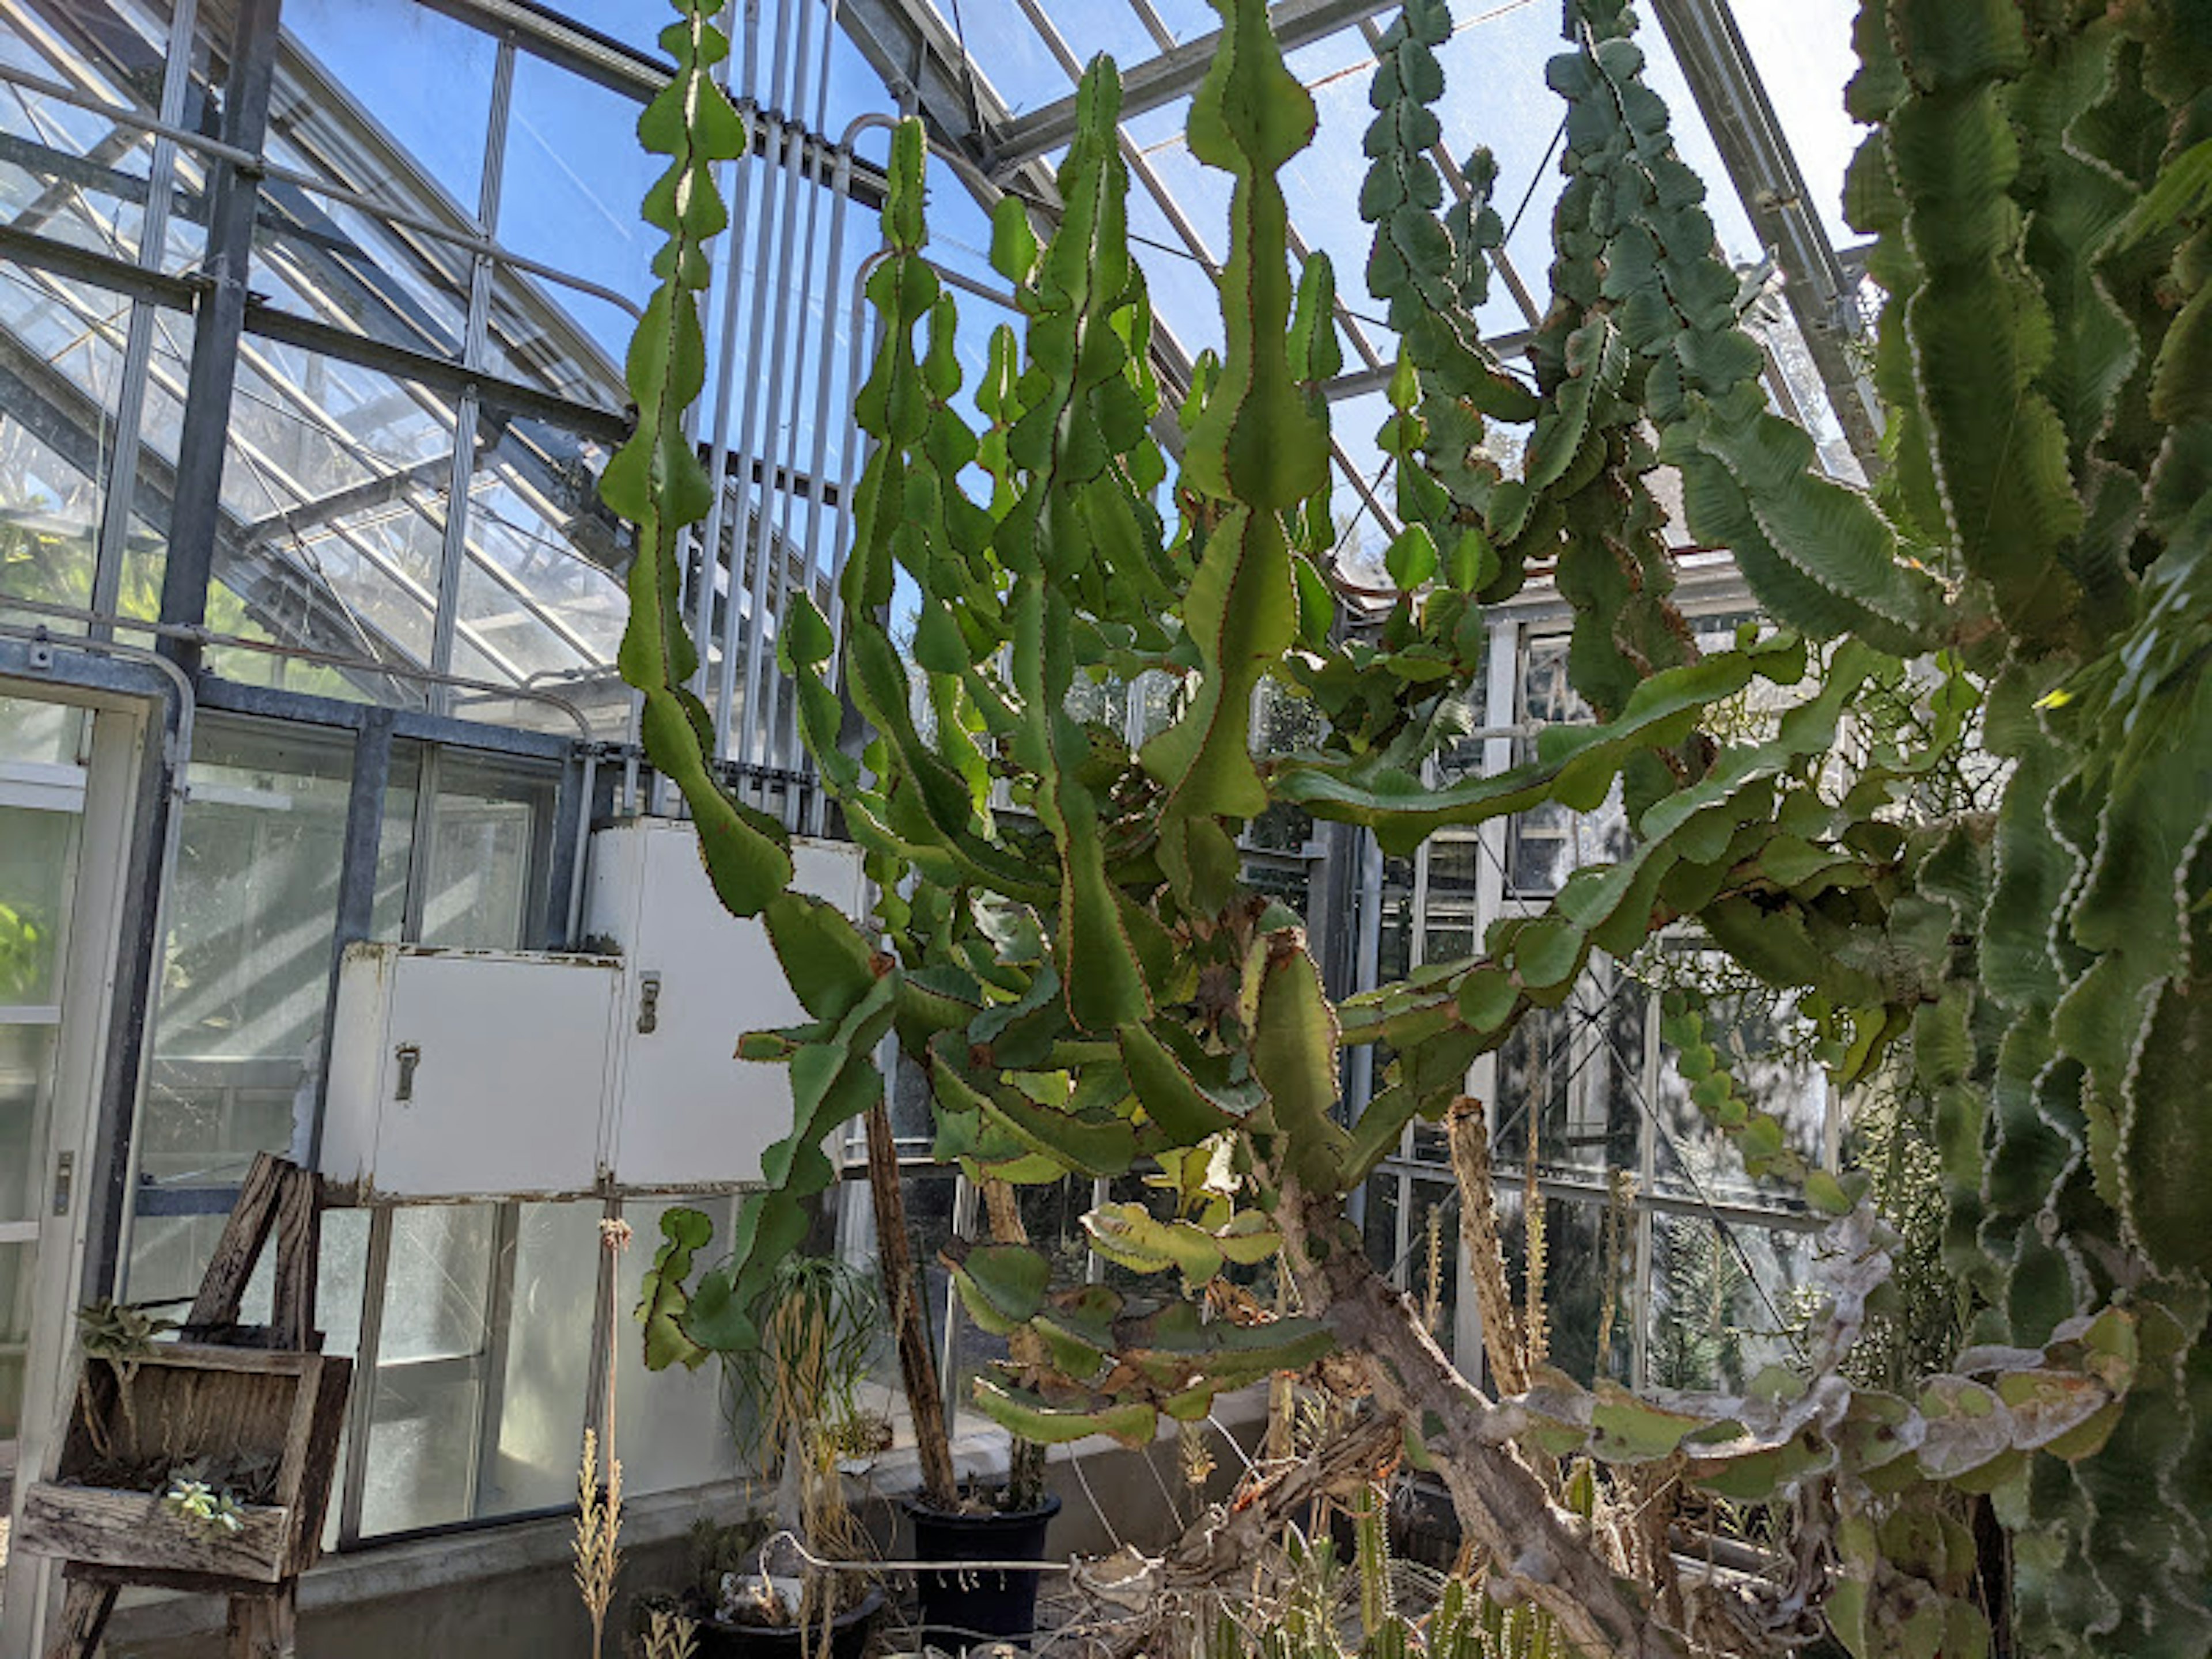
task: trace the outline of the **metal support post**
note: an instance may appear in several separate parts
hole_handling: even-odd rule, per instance
[[[220,485],[227,451],[230,409],[247,305],[253,229],[258,201],[258,180],[248,167],[228,159],[210,162],[212,184],[206,254],[176,468],[176,487],[160,615],[164,623],[192,626],[204,623],[222,516]],[[279,0],[240,0],[232,37],[222,115],[222,142],[234,149],[258,155],[265,138],[278,35]],[[198,672],[201,647],[190,639],[164,638],[159,648],[189,674]]]

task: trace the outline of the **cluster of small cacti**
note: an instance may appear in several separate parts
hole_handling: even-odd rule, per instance
[[[185,1465],[173,1472],[161,1500],[164,1510],[197,1530],[212,1536],[234,1535],[243,1530],[245,1510],[233,1493],[210,1482],[200,1465]]]

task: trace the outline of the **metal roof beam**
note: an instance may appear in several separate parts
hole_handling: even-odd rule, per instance
[[[1835,251],[1727,0],[1656,0],[1654,9],[1759,237],[1776,252],[1784,280],[1784,291],[1849,445],[1870,477],[1879,471],[1881,417],[1878,399],[1854,362],[1850,344],[1864,328],[1856,299],[1857,275]]]
[[[1221,36],[1217,30],[1123,70],[1122,120],[1159,107],[1194,92],[1208,69]],[[1076,98],[1072,95],[1007,121],[987,144],[987,164],[1000,174],[1066,145],[1073,138],[1076,122]],[[1270,9],[1270,22],[1281,49],[1287,53],[1395,8],[1401,0],[1280,0]]]

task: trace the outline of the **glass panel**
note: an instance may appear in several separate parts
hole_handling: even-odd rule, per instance
[[[9,83],[0,100],[0,212],[14,228],[130,260],[136,258],[142,234],[152,144],[143,135],[90,110]],[[48,79],[68,82],[95,97],[150,116],[156,113],[170,24],[169,6],[152,3],[115,6],[76,0],[48,0],[27,15],[19,9],[0,24],[0,60]]]
[[[76,765],[82,757],[86,714],[82,709],[46,701],[0,696],[0,761],[46,765]]]
[[[1587,1385],[1597,1375],[1609,1280],[1612,1285],[1610,1331],[1602,1345],[1605,1375],[1626,1380],[1632,1367],[1633,1218],[1625,1209],[1616,1227],[1607,1229],[1606,1204],[1547,1199],[1540,1204],[1543,1217],[1541,1301],[1546,1360]],[[1500,1181],[1496,1199],[1511,1297],[1525,1324],[1528,1306],[1528,1233],[1524,1189],[1518,1184]]]
[[[1366,1188],[1366,1206],[1364,1229],[1365,1247],[1370,1261],[1378,1270],[1387,1275],[1395,1273],[1398,1256],[1396,1237],[1400,1180],[1395,1174],[1384,1173],[1371,1176]]]
[[[0,1243],[0,1446],[14,1442],[19,1434],[23,1398],[25,1366],[34,1283],[35,1248],[28,1243]]]
[[[1449,1357],[1454,1354],[1455,1312],[1461,1278],[1459,1207],[1456,1188],[1449,1183],[1416,1179],[1412,1184],[1412,1206],[1408,1218],[1408,1251],[1401,1279],[1434,1340]]]
[[[1587,865],[1620,859],[1628,848],[1629,830],[1617,782],[1604,804],[1594,811],[1580,814],[1552,802],[1509,819],[1507,868],[1510,892],[1540,896],[1556,892],[1571,872]],[[1584,724],[1592,719],[1591,711],[1568,681],[1568,642],[1564,636],[1530,640],[1524,646],[1517,720],[1527,723]],[[1516,739],[1517,760],[1523,764],[1537,757],[1534,738]]]
[[[1739,1392],[1763,1367],[1794,1358],[1790,1287],[1808,1282],[1813,1258],[1806,1235],[1722,1223],[1710,1217],[1662,1214],[1654,1218],[1654,1261],[1648,1363],[1650,1383],[1663,1388]]]
[[[424,212],[434,202],[461,216],[474,217],[479,198],[497,51],[492,38],[411,0],[287,0],[282,16],[286,46],[270,124],[318,155],[320,172],[350,188]]]
[[[1650,993],[1608,961],[1595,958],[1564,1006],[1533,1012],[1522,1021],[1498,1054],[1497,1091],[1499,1111],[1494,1155],[1501,1166],[1519,1169],[1528,1158],[1532,1125],[1540,1169],[1589,1171],[1637,1167],[1643,1116],[1644,1026]]]
[[[647,1372],[630,1309],[635,1306],[640,1273],[660,1241],[660,1218],[668,1209],[680,1206],[702,1210],[714,1219],[717,1241],[726,1240],[733,1206],[726,1198],[702,1201],[625,1202],[623,1212],[635,1232],[630,1249],[617,1260],[616,1295],[617,1412],[612,1448],[623,1463],[626,1490],[635,1495],[687,1488],[735,1479],[738,1467],[735,1442],[728,1428],[724,1379],[718,1366],[706,1365],[693,1372],[679,1366],[658,1373]]]
[[[362,1527],[365,1536],[405,1531],[468,1519],[478,1426],[480,1382],[470,1366],[441,1364],[378,1369],[374,1419],[362,1497]]]
[[[1678,945],[1657,957],[1656,970],[1662,977],[1694,985],[1705,998],[1705,1034],[1748,1103],[1781,1120],[1788,1145],[1814,1164],[1825,1162],[1829,1087],[1819,1055],[1817,1029],[1796,1012],[1795,999],[1763,985],[1718,952]],[[1680,1194],[1710,1195],[1724,1188],[1732,1198],[1774,1202],[1773,1188],[1760,1189],[1745,1176],[1741,1159],[1693,1100],[1676,1066],[1674,1048],[1663,1044],[1656,1108],[1662,1131],[1657,1163],[1659,1186]]]
[[[491,1206],[440,1206],[394,1208],[362,1512],[364,1534],[402,1531],[467,1518],[471,1512],[483,1382],[483,1352],[495,1210]]]
[[[357,1358],[370,1211],[363,1209],[327,1210],[321,1218],[321,1242],[318,1278],[317,1323],[325,1334],[325,1353]],[[325,1551],[336,1548],[343,1504],[342,1485],[350,1430],[350,1413],[348,1426],[342,1431],[335,1466],[342,1474],[325,1509],[323,1541]]]
[[[451,482],[452,405],[418,385],[288,346],[249,338],[242,350],[222,483],[227,531],[216,549],[216,574],[243,601],[261,628],[277,639],[348,655],[423,665],[428,662]],[[359,695],[417,703],[419,687],[380,676],[361,676]]]
[[[341,736],[297,726],[278,730],[207,719],[199,725],[168,905],[169,928],[141,1131],[140,1181],[156,1187],[210,1188],[237,1182],[258,1150],[283,1152],[295,1145],[311,1112],[319,1068],[350,774],[350,746]],[[143,1219],[133,1232],[131,1293],[137,1297],[190,1294],[223,1221],[221,1213]]]
[[[533,942],[534,896],[542,886],[545,860],[541,838],[551,818],[552,780],[512,764],[447,749],[440,757],[434,827],[422,920],[422,943],[446,948],[516,949]]]
[[[498,232],[501,244],[517,253],[591,280],[642,304],[653,289],[650,264],[659,237],[640,221],[637,206],[664,167],[663,160],[642,151],[635,138],[640,107],[635,100],[525,54],[516,64]],[[623,359],[633,324],[624,313],[603,303],[565,301],[615,363]]]
[[[460,614],[473,641],[487,646],[551,690],[574,696],[578,677],[600,682],[599,701],[627,711],[628,697],[611,695],[611,666],[628,611],[618,572],[626,571],[634,543],[630,530],[611,514],[598,498],[597,481],[611,453],[604,444],[557,427],[487,409],[481,420],[479,459],[472,478],[468,528],[471,558],[461,575]]]
[[[129,302],[118,295],[12,264],[0,266],[0,601],[12,594],[53,604],[82,606],[90,599],[100,514],[108,478]]]
[[[484,1205],[400,1206],[393,1211],[392,1242],[378,1357],[380,1364],[476,1354],[482,1347],[495,1206]]]
[[[573,1500],[592,1359],[599,1263],[601,1204],[593,1202],[520,1205],[497,1442],[476,1507],[478,1516],[561,1506]],[[629,1322],[617,1318],[613,1340],[627,1346],[635,1337]],[[623,1304],[629,1287],[621,1286],[617,1301]]]
[[[73,872],[73,852],[78,820],[73,813],[0,805],[0,1005],[47,1005],[56,1000],[64,923]]]
[[[1845,111],[1841,90],[1859,67],[1850,39],[1857,7],[1852,0],[1734,0],[1731,8],[1828,235],[1841,247],[1857,240],[1845,221],[1842,210],[1844,175],[1863,133]]]
[[[0,1025],[0,1223],[33,1220],[40,1213],[54,1029],[49,1026]]]

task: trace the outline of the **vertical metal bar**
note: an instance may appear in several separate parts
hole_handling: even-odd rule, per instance
[[[473,1518],[483,1513],[483,1494],[488,1486],[494,1487],[501,1437],[506,1374],[514,1300],[521,1205],[511,1200],[497,1206],[488,1273],[483,1324],[482,1366],[474,1455],[471,1460],[465,1514]]]
[[[799,316],[791,353],[789,377],[795,389],[791,418],[781,447],[786,482],[777,533],[773,543],[774,585],[769,608],[781,633],[788,609],[787,576],[790,562],[796,513],[799,431],[805,417],[804,377],[814,298],[819,215],[831,158],[829,148],[817,139],[809,139],[815,167],[805,194],[804,246],[797,305],[781,307],[781,315],[796,309]],[[762,689],[762,716],[756,726],[763,765],[788,770],[796,769],[797,757],[779,745],[777,731],[781,678],[771,657]],[[816,355],[826,358],[830,344],[825,331]],[[810,480],[809,495],[819,493],[820,480]],[[779,386],[784,379],[780,358],[775,373]],[[815,417],[818,429],[825,412],[817,408]],[[826,322],[832,308],[825,302],[822,309]],[[825,300],[830,290],[826,285],[821,291]]]
[[[1652,1320],[1651,1283],[1655,1254],[1655,1213],[1650,1199],[1656,1181],[1659,1091],[1662,1064],[1658,993],[1648,989],[1642,1073],[1648,1109],[1640,1115],[1638,1187],[1635,1205],[1634,1261],[1631,1304],[1635,1322],[1632,1332],[1632,1387],[1640,1391],[1650,1384],[1650,1337]]]
[[[143,299],[131,301],[114,428],[115,447],[104,495],[89,609],[106,616],[118,611],[130,526],[152,348],[160,311]],[[172,138],[157,135],[153,146],[137,259],[139,268],[159,270],[163,264],[177,146]],[[166,126],[180,127],[189,90],[197,7],[189,0],[182,0],[173,14],[159,116]],[[112,637],[105,623],[94,623],[94,637]]]
[[[359,1339],[356,1350],[353,1389],[349,1401],[346,1455],[340,1495],[339,1545],[342,1549],[359,1543],[362,1534],[363,1500],[379,1385],[378,1364],[391,1255],[394,1212],[390,1205],[378,1205],[370,1211]]]
[[[830,567],[834,585],[834,555],[826,554],[821,544],[821,527],[828,483],[826,476],[834,366],[836,358],[836,311],[834,303],[842,268],[845,228],[850,214],[851,153],[848,148],[838,147],[833,182],[830,236],[824,279],[821,286],[823,319],[817,354],[814,442],[810,463],[810,491],[804,544],[803,590],[811,601],[822,569]],[[819,831],[822,803],[818,784],[807,800],[808,828]],[[848,402],[856,388],[848,385],[844,391]],[[853,422],[848,414],[838,424],[849,427]],[[841,501],[847,486],[841,479]],[[830,520],[834,536],[836,520]]]
[[[467,556],[473,452],[481,404],[473,386],[462,393],[455,406],[448,496],[433,629],[430,667],[438,674],[452,673]],[[477,205],[478,226],[489,233],[499,222],[507,129],[516,63],[516,49],[511,38],[501,40],[495,62]],[[483,369],[488,355],[489,320],[496,268],[489,254],[480,251],[472,255],[469,303],[463,347],[463,362],[471,369]],[[428,700],[434,713],[452,713],[453,688],[432,684]]]
[[[592,745],[579,744],[579,750],[562,769],[550,841],[550,865],[542,949],[573,950],[576,945],[596,781],[597,752]]]
[[[419,944],[422,939],[428,896],[434,877],[436,812],[441,770],[441,749],[436,743],[424,742],[420,749],[402,927],[402,940]]]
[[[249,286],[252,238],[258,195],[257,179],[234,162],[211,161],[212,185],[203,277],[208,288],[198,309],[191,362],[179,437],[160,616],[164,623],[195,627],[204,623],[222,512],[220,483]],[[231,147],[258,154],[264,143],[278,33],[278,0],[240,0],[232,40],[220,137]],[[164,637],[158,647],[190,675],[199,666],[200,647],[192,640]]]
[[[160,987],[157,966],[163,957],[170,896],[186,799],[186,780],[196,728],[196,704],[182,668],[176,669],[174,726],[168,726],[166,708],[148,726],[148,762],[140,769],[132,853],[99,1108],[100,1117],[94,1144],[101,1149],[102,1165],[86,1183],[88,1245],[82,1281],[84,1300],[122,1290],[128,1259],[149,1054],[155,1040]],[[133,647],[109,647],[116,654],[137,655]]]
[[[611,1365],[614,1363],[613,1346],[619,1258],[612,1249],[603,1246],[595,1253],[595,1298],[591,1352],[592,1362],[588,1367],[583,1422],[595,1430],[600,1443],[603,1468],[609,1434],[607,1384]],[[603,1200],[602,1224],[624,1219],[624,1200],[611,1194]],[[648,1239],[645,1248],[653,1248]]]
[[[373,927],[381,830],[392,750],[392,714],[387,708],[369,708],[356,736],[340,866],[337,917],[331,952],[323,1026],[323,1050],[326,1056],[333,1042],[342,965],[348,946],[369,939]],[[319,1170],[330,1082],[327,1063],[320,1068],[313,1097],[313,1114],[305,1135],[305,1168]]]
[[[879,319],[867,303],[866,291],[868,277],[884,256],[882,249],[861,261],[855,273],[847,385],[848,397],[856,397],[861,383],[866,353],[872,349]],[[853,506],[855,477],[854,459],[860,430],[856,419],[842,422],[838,518],[844,525],[858,526]],[[829,673],[832,684],[842,684],[842,557],[833,563],[829,589],[830,604],[828,623],[834,647]],[[809,829],[819,834],[826,820],[827,801],[817,790],[810,806]],[[848,734],[841,730],[841,744]],[[849,704],[847,725],[851,724]]]
[[[767,362],[767,410],[760,447],[763,465],[762,505],[755,519],[751,616],[746,630],[744,684],[745,739],[739,758],[763,760],[766,744],[763,672],[764,647],[769,629],[770,568],[781,563],[772,509],[777,479],[775,456],[790,447],[781,438],[786,351],[792,305],[782,295],[775,308],[771,351]],[[807,136],[800,126],[786,129],[785,185],[781,198],[781,261],[767,267],[765,274],[774,281],[789,261],[799,224],[799,196],[805,184],[802,168]]]
[[[758,116],[750,40],[757,30],[757,0],[749,0],[743,83],[734,90],[733,100],[747,131],[746,151],[732,164],[734,179],[726,177],[725,197],[731,204],[720,280],[720,347],[708,471],[714,489],[697,549],[693,631],[699,650],[699,665],[692,689],[703,693],[708,679],[709,650],[714,640],[713,610],[715,573],[724,544],[732,398],[735,372],[739,302],[745,277],[757,273],[738,258],[746,232],[753,172],[752,139]],[[727,752],[724,709],[718,701],[714,708],[717,753]],[[736,604],[738,561],[732,556],[728,603]],[[723,64],[724,89],[730,94],[730,58]],[[738,489],[740,506],[747,498],[747,486],[741,478]]]
[[[748,544],[752,495],[751,471],[757,453],[759,401],[764,394],[762,350],[767,331],[768,299],[776,266],[773,240],[784,173],[778,165],[786,131],[781,118],[771,112],[763,118],[766,138],[752,262],[747,273],[752,295],[746,358],[748,372],[734,459],[739,516],[728,538],[730,551],[727,591],[721,635],[721,653],[712,703],[720,758],[729,758],[738,751],[736,669],[740,630],[747,625],[741,600],[746,581],[741,550]],[[763,482],[763,512],[766,510],[768,483]],[[742,714],[749,720],[754,710],[748,705]]]

